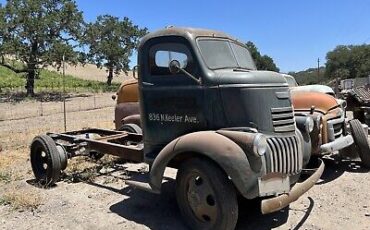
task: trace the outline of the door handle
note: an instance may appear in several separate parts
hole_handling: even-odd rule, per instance
[[[148,86],[154,86],[154,84],[147,82],[142,82],[143,85]]]

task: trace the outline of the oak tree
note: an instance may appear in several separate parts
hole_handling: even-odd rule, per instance
[[[77,62],[78,53],[75,49],[83,27],[83,18],[82,13],[77,8],[75,0],[8,0],[5,5],[0,7],[0,42],[1,48],[0,53],[2,57],[0,63],[0,65],[4,66],[18,73],[22,72],[26,73],[27,79],[26,83],[27,95],[34,96],[34,81],[39,70],[49,65],[61,66],[63,54],[67,62]],[[5,55],[22,63],[24,67],[19,69],[9,64],[4,56]]]
[[[117,17],[106,15],[98,16],[96,21],[88,24],[86,29],[85,42],[89,50],[87,56],[89,62],[94,63],[97,67],[102,68],[104,67],[108,69],[107,84],[110,85],[112,81],[114,73],[127,72],[129,68],[130,57],[138,45],[139,39],[147,33],[147,28],[139,28],[139,26],[132,24],[134,23],[125,16],[122,21]]]

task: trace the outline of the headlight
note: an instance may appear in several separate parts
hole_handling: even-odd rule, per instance
[[[306,119],[306,123],[305,125],[307,129],[307,130],[310,134],[313,130],[314,128],[314,119],[313,121],[312,117],[307,117]]]
[[[342,108],[344,111],[347,107],[347,103],[346,100],[338,99],[337,98],[338,105],[339,103]]]
[[[268,144],[267,143],[267,138],[262,134],[257,134],[254,139],[253,144],[253,151],[257,156],[261,156],[265,154],[266,153]]]

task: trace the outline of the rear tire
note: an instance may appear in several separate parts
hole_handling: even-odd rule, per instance
[[[176,194],[177,202],[185,223],[187,223],[191,229],[202,229],[223,230],[234,229],[236,225],[238,217],[238,205],[236,192],[231,180],[229,180],[226,174],[214,163],[206,159],[194,158],[184,162],[180,167],[177,174],[176,183]]]
[[[142,130],[138,125],[134,124],[126,124],[122,125],[119,129],[119,131],[125,131],[129,133],[142,134]]]
[[[367,137],[362,127],[362,125],[360,121],[356,119],[349,121],[351,133],[352,133],[354,141],[356,145],[358,153],[363,165],[367,168],[370,168],[370,149]]]
[[[55,184],[60,178],[61,169],[62,167],[60,154],[53,139],[46,135],[41,135],[34,138],[30,148],[30,157],[32,169],[36,179],[40,184],[47,187]]]

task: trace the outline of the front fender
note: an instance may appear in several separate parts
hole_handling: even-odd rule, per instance
[[[153,190],[160,191],[164,172],[166,167],[171,160],[181,154],[195,153],[211,159],[219,165],[231,179],[235,186],[242,195],[247,198],[253,198],[258,195],[257,180],[259,175],[252,170],[246,155],[240,146],[230,139],[213,131],[202,131],[184,135],[170,142],[158,155],[153,162],[150,173],[150,185]]]

